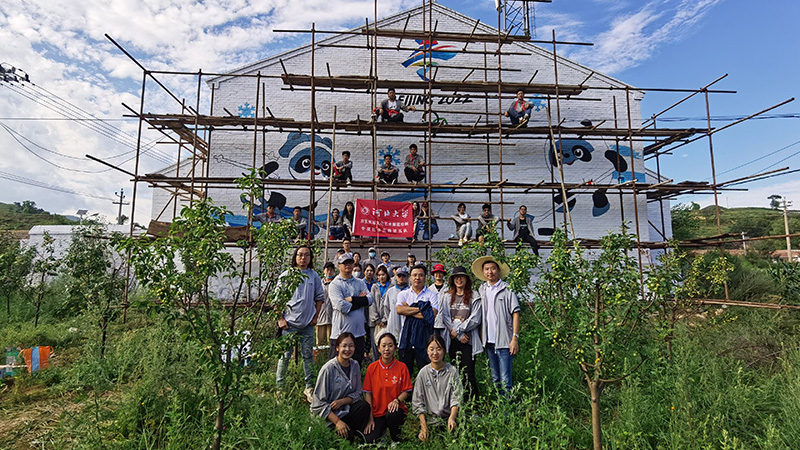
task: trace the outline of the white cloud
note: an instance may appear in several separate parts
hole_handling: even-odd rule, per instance
[[[667,43],[680,40],[722,0],[683,0],[673,8],[670,1],[656,2],[649,2],[636,11],[624,13],[612,20],[609,29],[590,38],[596,44],[592,47],[569,52],[570,57],[601,72],[612,74],[621,72],[637,65],[650,58],[657,49]]]

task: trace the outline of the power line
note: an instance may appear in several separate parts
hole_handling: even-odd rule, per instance
[[[796,145],[800,144],[800,140],[799,140],[792,143],[781,148],[771,152],[765,155],[762,155],[757,158],[745,163],[730,169],[721,172],[717,175],[720,175],[731,172],[764,159],[766,157],[771,156]],[[762,172],[798,154],[798,152],[784,159],[779,161],[758,172]],[[710,177],[706,179],[707,181]]]
[[[114,201],[114,198],[79,192],[57,186],[52,185],[35,180],[2,171],[0,171],[0,178],[36,187],[84,197],[93,198],[104,200],[109,200]]]

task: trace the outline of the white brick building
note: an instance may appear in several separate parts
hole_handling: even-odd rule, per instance
[[[576,237],[593,239],[619,229],[623,220],[635,231],[634,210],[638,210],[639,233],[643,241],[663,240],[660,234],[662,221],[657,202],[648,204],[646,194],[637,196],[637,206],[629,189],[621,196],[618,190],[607,191],[594,185],[612,185],[632,179],[630,142],[623,137],[588,138],[564,135],[564,183],[587,183],[569,192],[567,200]],[[214,130],[210,144],[209,177],[235,177],[252,165],[255,151],[256,167],[268,166],[271,178],[307,180],[311,177],[303,156],[309,152],[309,129],[254,134],[252,127],[247,131]],[[633,130],[641,127],[640,102],[644,94],[622,82],[564,58],[558,57],[558,84],[592,86],[569,99],[561,98],[559,112],[553,99],[548,104],[554,126],[559,114],[563,127],[579,127],[587,119],[600,128],[628,129],[628,116]],[[472,53],[447,51],[464,48],[464,42],[437,41],[435,58],[442,66],[435,70],[436,81],[462,81],[471,68],[495,68],[502,63],[502,82],[531,83],[550,84],[556,83],[552,52],[529,43],[504,44],[500,62],[495,54],[483,54],[484,43],[469,43]],[[506,178],[509,183],[559,182],[559,171],[552,168],[550,136],[530,133],[503,137],[503,161],[514,165],[498,166],[430,166],[431,182],[445,184],[498,182]],[[227,111],[246,117],[271,115],[303,121],[311,121],[311,92],[297,86],[292,90],[278,78],[262,78],[264,90],[257,95],[257,78],[227,76],[215,78],[208,83],[214,89],[213,116],[227,116]],[[497,146],[434,143],[429,155],[421,134],[395,132],[377,136],[378,165],[388,152],[400,166],[410,143],[416,143],[427,163],[442,164],[456,161],[482,163],[498,160]],[[317,40],[314,56],[315,76],[365,76],[371,73],[370,52],[364,48],[364,35],[344,34]],[[535,237],[545,241],[562,222],[564,202],[559,192],[532,189],[527,193],[504,193],[503,217],[511,219],[521,203],[527,205],[529,214],[534,216]],[[479,92],[446,92],[434,89],[433,106],[449,124],[473,125],[478,115],[455,113],[490,111],[489,122],[497,124],[498,115],[508,107],[514,94],[506,94],[501,108],[496,97],[488,100]],[[315,96],[318,121],[332,121],[335,108],[337,122],[369,119],[372,99],[365,89],[348,93],[332,92],[320,81]],[[407,49],[421,45],[408,37],[401,42],[402,50],[378,49],[378,79],[418,81],[431,74],[412,64],[414,52]],[[307,45],[238,69],[232,73],[278,76],[284,73],[309,75],[311,71],[311,45]],[[335,160],[346,149],[352,153],[354,180],[369,181],[374,177],[372,138],[368,132],[360,135],[336,135]],[[439,32],[471,33],[477,21],[433,2],[432,16]],[[442,218],[454,214],[458,201],[488,201],[491,195],[441,190],[432,192],[430,199],[449,203],[433,203],[433,210]],[[379,20],[379,29],[423,30],[423,11],[420,7]],[[288,217],[293,206],[309,207],[309,191],[284,189],[270,189],[271,198]],[[331,158],[332,134],[327,128],[316,134],[317,179],[326,179]],[[229,221],[236,226],[246,223],[238,190],[210,189],[209,196],[238,215]],[[660,183],[655,174],[644,169],[642,141],[633,141],[633,163],[638,183]],[[333,206],[342,209],[346,201],[372,197],[372,191],[343,188],[331,192]],[[525,97],[536,104],[530,126],[547,126],[548,102],[544,96],[531,93]],[[399,201],[423,200],[424,190],[397,189],[393,192],[378,192],[379,199]],[[153,199],[153,219],[171,221],[172,206],[164,208],[169,196],[158,192]],[[317,187],[315,219],[324,222],[328,209],[328,192]],[[423,92],[398,89],[397,96],[422,109]],[[473,81],[497,81],[498,71],[478,69],[468,76]],[[441,240],[456,232],[450,220],[439,220]],[[379,37],[379,47],[398,47],[398,38]],[[425,122],[422,112],[408,112],[405,123]],[[669,204],[664,201],[666,236],[671,236]],[[480,214],[480,203],[469,203],[466,209],[473,218]],[[498,34],[495,29],[479,23],[475,33]],[[468,139],[463,135],[436,137],[434,141]],[[617,149],[625,162],[618,169]],[[499,191],[493,191],[490,199],[499,201]],[[378,101],[384,98],[386,89],[379,89]],[[473,137],[476,143],[486,142],[485,137]],[[354,46],[350,48],[324,46],[332,44]],[[495,205],[494,214],[500,215],[501,205]],[[486,44],[491,51],[497,44]],[[489,142],[497,143],[496,134]]]

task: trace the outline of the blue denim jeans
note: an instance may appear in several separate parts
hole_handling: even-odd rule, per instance
[[[431,221],[430,225],[430,234],[427,226],[429,221],[421,219],[417,219],[417,227],[415,235],[415,239],[417,239],[417,236],[422,230],[423,240],[427,240],[431,238],[440,231],[437,223]]]
[[[501,394],[504,394],[512,389],[512,368],[513,358],[508,348],[495,349],[495,344],[486,344],[485,348],[492,379]]]
[[[300,351],[303,361],[305,387],[314,387],[314,375],[313,368],[314,360],[313,356],[314,336],[314,326],[309,326],[301,328],[290,327],[282,332],[283,336],[293,333],[299,334],[300,347]],[[288,349],[280,359],[278,363],[276,377],[276,383],[279,389],[285,388],[285,380],[288,365],[292,355],[292,349]]]

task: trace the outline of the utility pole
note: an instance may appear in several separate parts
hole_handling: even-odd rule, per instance
[[[791,245],[791,241],[789,236],[790,232],[789,233],[788,213],[787,206],[792,204],[784,198],[782,202],[783,204],[784,221],[785,229],[786,240],[787,254],[787,261],[791,262],[793,261],[792,254]]]
[[[125,196],[124,195],[123,188],[122,188],[118,191],[120,192],[115,192],[115,196],[119,197],[119,201],[115,201],[111,203],[114,204],[119,205],[118,215],[117,219],[117,223],[118,225],[122,225],[122,206],[127,204],[128,206],[129,202],[123,202]]]
[[[745,232],[741,232],[742,241],[743,249],[744,252],[747,252],[746,235],[746,233]]]

